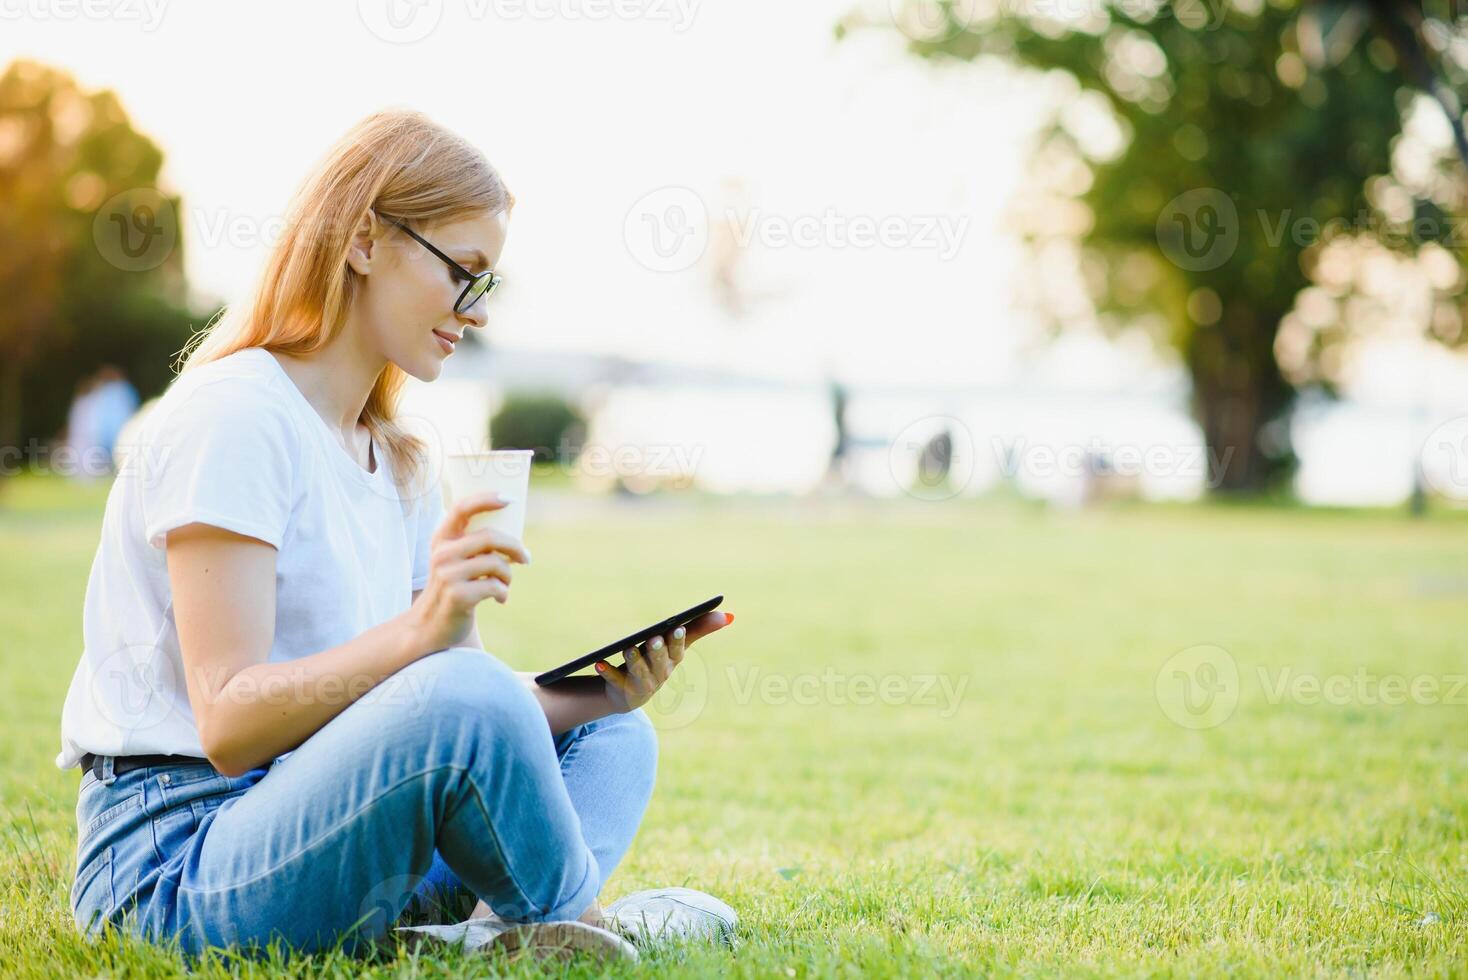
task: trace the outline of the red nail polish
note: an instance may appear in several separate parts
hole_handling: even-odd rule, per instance
[[[725,614],[726,618],[726,625],[731,624],[735,618],[734,614],[726,612]]]

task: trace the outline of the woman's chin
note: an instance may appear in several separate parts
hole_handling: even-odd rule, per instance
[[[443,369],[444,357],[431,355],[424,359],[408,359],[398,360],[393,362],[407,374],[420,381],[431,382],[439,377]]]

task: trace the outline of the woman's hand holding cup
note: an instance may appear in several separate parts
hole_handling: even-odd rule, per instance
[[[502,604],[507,601],[513,575],[511,563],[530,564],[530,555],[518,538],[497,529],[467,530],[471,518],[477,514],[504,508],[508,504],[494,493],[468,495],[455,501],[432,538],[428,580],[410,611],[420,641],[430,652],[465,643],[473,629],[476,606],[489,597]]]

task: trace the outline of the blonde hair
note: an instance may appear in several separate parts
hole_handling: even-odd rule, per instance
[[[180,354],[179,373],[246,348],[259,347],[289,355],[307,355],[324,347],[338,336],[363,278],[346,263],[354,232],[369,209],[409,224],[444,221],[511,210],[515,200],[481,151],[415,110],[388,110],[371,114],[346,133],[315,168],[292,199],[280,240],[271,251],[258,284],[245,302],[232,306],[192,338]],[[406,488],[423,472],[425,444],[399,424],[394,415],[407,374],[390,362],[377,378],[359,418],[387,455],[400,488]]]

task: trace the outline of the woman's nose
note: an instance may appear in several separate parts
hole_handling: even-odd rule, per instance
[[[486,302],[482,296],[468,309],[456,315],[466,327],[484,327],[487,321]]]

